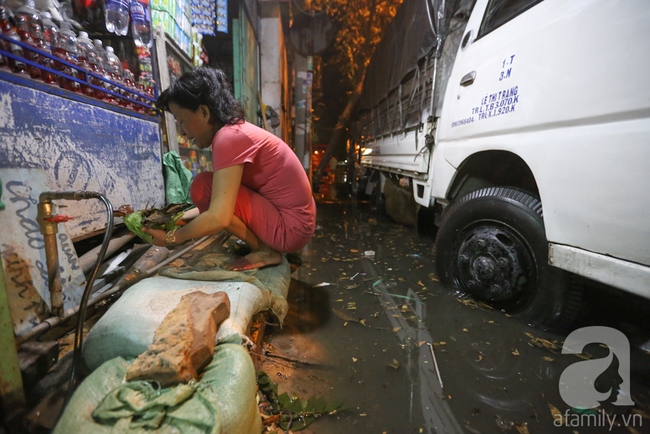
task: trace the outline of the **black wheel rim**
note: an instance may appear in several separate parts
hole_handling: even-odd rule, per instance
[[[453,275],[458,287],[473,297],[487,302],[495,307],[514,313],[529,302],[533,296],[537,281],[538,272],[535,257],[528,243],[514,228],[497,221],[478,221],[461,230],[455,239],[453,249]]]

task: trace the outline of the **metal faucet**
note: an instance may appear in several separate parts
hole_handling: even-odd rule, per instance
[[[72,217],[55,214],[53,200],[61,199],[64,200],[72,200],[101,199],[106,205],[112,218],[112,207],[110,203],[102,194],[96,192],[86,191],[47,191],[41,193],[39,197],[39,202],[37,206],[37,220],[44,238],[45,251],[48,274],[48,287],[50,294],[52,314],[59,317],[63,317],[63,295],[61,279],[56,235],[58,232],[58,223],[65,222],[73,218]],[[109,222],[111,229],[113,222]]]

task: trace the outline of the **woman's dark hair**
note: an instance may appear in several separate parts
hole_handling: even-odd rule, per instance
[[[225,73],[219,69],[203,66],[184,74],[167,89],[160,94],[155,105],[160,109],[169,111],[169,104],[174,103],[181,107],[195,112],[201,105],[206,105],[210,110],[211,117],[210,122],[224,125],[242,123],[245,118],[244,112],[232,93]]]

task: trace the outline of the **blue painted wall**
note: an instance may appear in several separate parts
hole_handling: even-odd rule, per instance
[[[0,168],[38,168],[46,171],[50,188],[57,190],[89,190],[101,192],[107,196],[115,208],[127,204],[137,210],[147,206],[164,205],[164,185],[161,156],[161,134],[158,118],[139,114],[48,85],[32,81],[10,73],[0,72]],[[66,202],[65,214],[75,216],[65,226],[73,239],[105,227],[105,210],[99,201]]]

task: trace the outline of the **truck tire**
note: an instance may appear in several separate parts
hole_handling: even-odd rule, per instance
[[[567,329],[578,315],[582,298],[580,289],[569,284],[567,273],[548,264],[548,243],[545,233],[541,201],[528,193],[514,188],[490,187],[469,193],[450,206],[444,215],[434,245],[434,263],[437,275],[442,283],[515,316],[532,326],[554,330]]]

